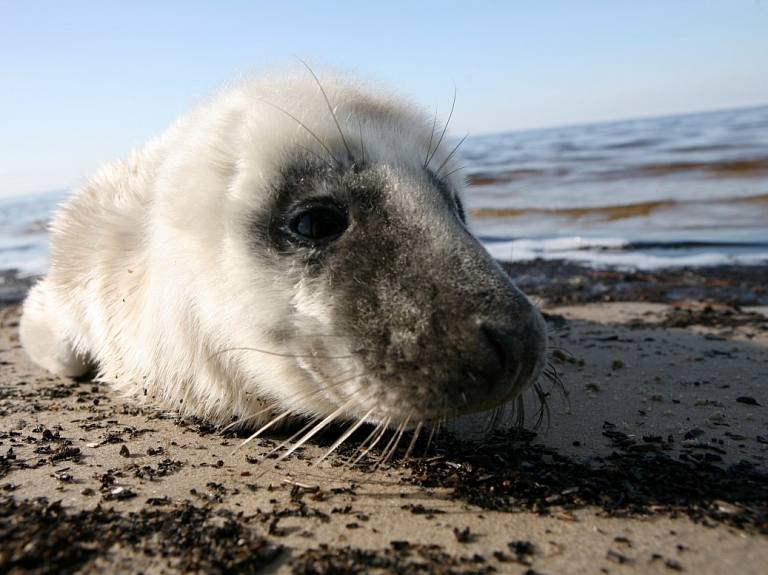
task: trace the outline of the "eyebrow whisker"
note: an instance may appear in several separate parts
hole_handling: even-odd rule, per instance
[[[347,153],[350,164],[354,164],[354,157],[341,128],[334,110],[331,104],[326,92],[319,79],[313,70],[304,60],[297,56],[297,58],[307,69],[313,77],[321,92],[335,124]]]

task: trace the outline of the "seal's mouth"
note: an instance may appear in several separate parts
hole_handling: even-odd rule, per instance
[[[352,450],[346,464],[354,465],[370,454],[375,467],[385,464],[394,458],[406,460],[417,447],[426,453],[437,431],[450,420],[475,413],[486,412],[486,422],[479,421],[480,432],[488,435],[506,423],[511,423],[514,432],[521,433],[526,422],[524,396],[526,391],[533,389],[533,399],[539,403],[533,427],[537,428],[548,414],[548,392],[543,389],[547,381],[565,393],[553,368],[546,363],[546,325],[540,313],[532,308],[531,316],[522,331],[499,334],[482,325],[479,329],[496,359],[496,369],[500,378],[512,374],[503,382],[484,383],[471,378],[467,390],[475,390],[474,396],[461,392],[453,405],[444,397],[428,405],[414,401],[407,394],[390,392],[388,396],[369,396],[359,393],[366,382],[355,377],[358,392],[330,401],[326,414],[316,411],[309,416],[300,410],[286,410],[252,435],[256,437],[279,421],[290,421],[295,415],[305,422],[305,426],[264,456],[279,462],[333,423],[340,429],[339,436],[314,465],[323,461],[354,435]],[[491,388],[497,396],[483,396],[478,390],[486,393]]]
[[[547,350],[546,325],[540,313],[524,298],[518,308],[524,311],[505,323],[474,318],[460,324],[452,317],[436,318],[419,332],[385,330],[374,346],[349,349],[355,342],[346,337],[317,336],[311,353],[304,353],[301,362],[304,370],[314,381],[319,404],[314,407],[316,413],[334,414],[339,419],[350,421],[363,418],[370,423],[385,423],[390,427],[440,423],[460,416],[497,409],[519,397],[538,382],[545,370]],[[343,413],[336,412],[343,405]]]
[[[389,420],[391,425],[399,425],[405,420],[435,423],[466,415],[500,408],[519,397],[538,381],[545,369],[547,348],[546,325],[540,313],[531,307],[530,319],[519,328],[503,327],[486,324],[479,325],[471,350],[459,357],[446,357],[441,362],[446,369],[438,368],[428,372],[422,368],[419,374],[402,369],[396,377],[389,377],[385,385],[374,381],[376,375],[367,378],[366,387],[370,389],[379,385],[383,391],[373,397],[366,405],[375,405],[373,421]],[[472,362],[465,361],[468,356]]]

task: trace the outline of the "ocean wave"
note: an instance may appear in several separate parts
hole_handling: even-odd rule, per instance
[[[702,267],[720,265],[765,265],[768,261],[768,244],[756,243],[682,242],[665,243],[661,242],[634,242],[624,238],[586,238],[574,236],[536,239],[499,240],[492,238],[480,238],[484,246],[494,258],[501,261],[566,260],[597,268],[609,268],[627,270],[652,270],[682,267]]]
[[[572,219],[576,219],[591,216],[608,221],[618,220],[635,217],[646,217],[656,212],[673,208],[701,206],[728,206],[739,203],[756,204],[768,203],[768,193],[749,196],[722,198],[716,198],[704,201],[691,201],[661,200],[623,204],[582,207],[545,208],[511,208],[481,207],[469,209],[470,214],[474,219],[505,218],[522,217],[528,215],[562,216]]]
[[[571,164],[577,164],[570,167],[562,166],[546,168],[524,168],[493,171],[488,170],[472,172],[467,175],[468,186],[499,186],[524,181],[532,181],[544,179],[569,179],[582,182],[593,181],[604,181],[649,178],[655,178],[685,174],[705,178],[753,178],[768,177],[768,156],[752,159],[709,161],[671,161],[614,167],[605,167],[613,163],[609,158],[579,159]]]
[[[489,218],[518,217],[533,214],[545,214],[550,216],[561,215],[575,219],[591,215],[598,215],[607,220],[616,220],[630,217],[647,216],[653,212],[662,209],[670,208],[679,204],[679,202],[668,200],[664,201],[647,202],[622,205],[544,209],[526,208],[475,208],[470,210],[471,217],[479,219]]]

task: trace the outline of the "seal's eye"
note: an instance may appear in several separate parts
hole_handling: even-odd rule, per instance
[[[289,217],[288,229],[295,239],[307,244],[314,245],[326,244],[335,241],[345,232],[349,225],[348,217],[345,211],[336,205],[328,203],[315,203],[302,205],[294,210]]]

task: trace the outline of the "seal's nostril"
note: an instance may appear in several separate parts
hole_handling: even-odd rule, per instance
[[[512,342],[508,331],[489,326],[484,324],[480,328],[489,349],[492,350],[499,363],[498,371],[504,371],[508,368],[511,358],[510,356],[512,351],[511,346]]]

